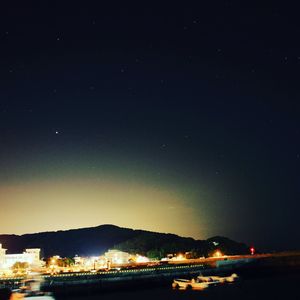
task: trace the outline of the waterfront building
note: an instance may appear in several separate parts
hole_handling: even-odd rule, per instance
[[[83,270],[102,269],[107,268],[107,260],[104,256],[94,257],[96,256],[90,257],[81,257],[76,255],[74,258],[75,264],[75,268],[83,269]]]
[[[26,250],[22,253],[18,254],[6,254],[7,249],[2,248],[2,244],[0,244],[0,268],[2,269],[6,269],[10,268],[17,262],[25,262],[29,264],[29,266],[40,266],[41,263],[40,258],[40,249],[38,248],[24,249]]]
[[[107,261],[111,263],[112,264],[127,264],[132,256],[131,254],[121,251],[113,249],[109,250],[104,254],[104,255]]]
[[[84,265],[84,258],[77,255],[72,259],[74,259],[75,265],[76,266],[80,266]]]

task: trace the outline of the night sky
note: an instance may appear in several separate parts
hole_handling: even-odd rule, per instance
[[[152,2],[102,1],[9,1],[2,5],[0,15],[0,233],[24,233],[86,227],[109,223],[125,227],[175,233],[200,239],[221,235],[269,249],[284,249],[299,248],[300,142],[300,24],[298,7],[282,2],[278,6],[275,1],[162,1],[156,4]]]

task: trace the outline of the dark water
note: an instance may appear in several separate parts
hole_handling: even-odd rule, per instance
[[[300,299],[300,274],[285,274],[284,276],[241,280],[237,283],[221,285],[215,287],[211,287],[203,291],[183,290],[173,290],[170,282],[170,286],[141,289],[124,290],[105,292],[92,295],[70,296],[55,297],[59,300],[84,300],[120,300],[124,299],[137,300],[145,300],[149,299],[154,300],[166,299],[183,300],[187,299],[189,300],[200,299],[215,300],[219,299],[222,300],[226,299],[239,300],[243,299],[248,300],[253,300],[260,299],[264,300],[269,299],[279,299],[283,300],[288,299]]]

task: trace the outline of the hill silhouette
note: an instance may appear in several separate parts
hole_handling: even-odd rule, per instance
[[[224,237],[214,237],[207,240],[196,240],[192,238],[182,237],[174,234],[153,232],[142,230],[136,230],[107,224],[94,227],[68,230],[64,231],[47,232],[19,235],[0,235],[0,242],[4,248],[8,249],[7,253],[20,253],[26,248],[41,248],[43,257],[48,257],[54,255],[59,255],[63,257],[72,257],[76,255],[85,256],[102,254],[109,249],[113,248],[132,253],[137,253],[154,257],[162,257],[169,253],[186,252],[190,252],[196,256],[207,256],[207,254],[217,248],[222,250],[227,254],[238,254],[249,253],[249,249],[245,244],[236,242]]]

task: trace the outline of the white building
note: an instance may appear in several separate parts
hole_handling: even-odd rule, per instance
[[[40,249],[38,248],[25,249],[24,253],[18,254],[6,254],[7,249],[2,248],[2,244],[0,244],[0,269],[7,269],[11,267],[17,262],[25,262],[29,264],[31,266],[37,266],[41,264],[40,257]]]
[[[86,270],[97,269],[102,269],[107,268],[107,260],[104,256],[100,256],[94,257],[96,256],[88,257],[80,257],[76,255],[74,258],[75,263],[75,267]]]
[[[113,249],[112,250],[108,250],[104,255],[107,261],[113,264],[127,264],[132,256],[128,253],[121,251]]]

